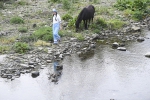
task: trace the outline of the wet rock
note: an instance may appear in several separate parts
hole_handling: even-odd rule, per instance
[[[118,47],[117,50],[124,51],[126,51],[126,48],[124,47]]]
[[[47,63],[52,63],[52,60],[46,60]]]
[[[137,40],[139,42],[143,42],[145,40],[144,37],[138,37]]]
[[[132,26],[132,28],[131,28],[133,32],[136,32],[139,31],[137,32],[141,31],[141,28],[137,26]]]
[[[35,63],[30,61],[28,64],[29,65],[34,65]]]
[[[92,45],[91,43],[89,47],[92,48],[96,48],[96,44],[92,43]]]
[[[30,67],[26,64],[20,64],[20,66],[26,69]]]
[[[57,65],[56,71],[57,70],[58,71],[59,70],[63,70],[63,65]]]
[[[38,77],[40,73],[37,71],[33,71],[31,74],[32,77],[34,78]]]
[[[97,34],[93,34],[92,36],[92,40],[95,40],[100,38],[101,37]]]
[[[150,52],[149,52],[145,54],[145,57],[149,57],[150,59]]]
[[[120,45],[119,44],[118,42],[114,42],[112,45],[112,48],[116,48]]]

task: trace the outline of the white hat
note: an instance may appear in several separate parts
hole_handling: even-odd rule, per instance
[[[52,11],[54,12],[58,12],[57,11],[54,7]]]

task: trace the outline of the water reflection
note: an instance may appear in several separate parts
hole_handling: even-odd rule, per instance
[[[53,64],[53,68],[54,70],[52,74],[51,73],[49,79],[53,82],[58,82],[58,81],[62,74],[63,66],[64,65],[61,65],[60,61],[54,60]]]

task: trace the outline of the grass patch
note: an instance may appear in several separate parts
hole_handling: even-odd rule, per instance
[[[74,37],[76,37],[78,41],[84,41],[85,38],[83,34],[79,33],[78,34],[74,34]]]
[[[17,30],[22,33],[26,33],[28,31],[27,27],[21,27]]]
[[[123,21],[116,19],[112,19],[108,21],[107,20],[108,27],[111,29],[119,29],[123,27],[126,23]]]
[[[10,47],[8,46],[0,46],[0,53],[5,53],[5,52],[10,50]]]
[[[33,44],[36,46],[50,46],[52,44],[45,42],[47,41],[39,40]]]
[[[16,38],[17,37],[0,37],[0,43],[3,44],[11,44],[15,42]]]
[[[10,23],[15,24],[24,24],[24,20],[20,17],[18,16],[14,16],[16,17],[11,18]]]

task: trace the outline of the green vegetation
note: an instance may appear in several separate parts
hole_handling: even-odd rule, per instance
[[[77,19],[77,17],[74,18],[69,20],[68,27],[74,29],[75,29],[75,23]]]
[[[29,45],[26,43],[22,42],[18,42],[16,43],[15,43],[14,47],[13,47],[16,53],[22,53],[20,54],[25,53],[29,50]]]
[[[4,3],[0,1],[0,9],[4,9],[5,7],[4,8]]]
[[[15,42],[16,38],[17,37],[0,37],[0,43],[3,44],[11,44]]]
[[[116,19],[112,19],[107,22],[108,23],[108,27],[113,30],[114,29],[119,29],[123,27],[123,25],[127,24],[123,21]]]
[[[83,34],[79,33],[78,34],[74,34],[74,37],[76,37],[78,41],[84,41],[84,39],[85,39]]]
[[[64,0],[62,1],[63,5],[63,8],[68,10],[69,9],[71,8],[71,2],[68,0]]]
[[[21,6],[28,5],[28,4],[26,1],[22,0],[20,1],[19,1],[15,4],[19,5],[23,5]]]
[[[62,19],[66,21],[68,21],[74,18],[69,14],[64,14],[66,15],[62,16]]]
[[[40,39],[41,40],[48,41],[52,41],[53,39],[52,28],[50,27],[41,27],[33,33],[32,36],[33,37],[37,40]]]
[[[62,0],[48,0],[48,3],[53,2],[60,2]]]
[[[10,22],[13,24],[23,24],[24,22],[24,21],[21,17],[17,16],[16,16],[12,18],[11,18]]]
[[[10,49],[9,46],[0,46],[0,53],[4,53]]]
[[[130,14],[132,14],[132,18],[136,20],[141,20],[145,18],[146,16],[150,15],[150,9],[148,7],[150,4],[150,0],[117,0],[117,2],[114,6],[120,10],[124,11],[124,10],[128,9],[129,12],[129,10],[134,11]]]
[[[17,30],[22,33],[25,33],[29,30],[25,27],[21,27]]]

